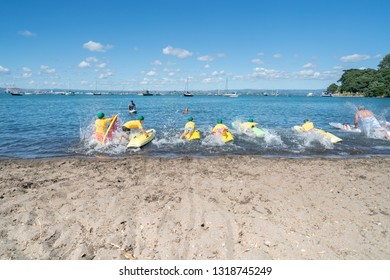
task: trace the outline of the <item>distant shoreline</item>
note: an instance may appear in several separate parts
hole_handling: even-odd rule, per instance
[[[334,97],[365,97],[364,94],[358,93],[360,94],[350,93],[336,93],[332,94],[333,96]]]

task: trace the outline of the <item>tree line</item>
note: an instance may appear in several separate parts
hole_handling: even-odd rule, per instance
[[[387,54],[379,64],[377,70],[373,69],[351,69],[345,70],[338,82],[342,84],[339,86],[333,82],[327,89],[326,91],[334,93],[338,92],[342,94],[361,94],[367,97],[390,97],[390,54]]]

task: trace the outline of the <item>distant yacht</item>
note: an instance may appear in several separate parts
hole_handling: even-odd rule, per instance
[[[315,95],[311,92],[310,91],[307,95],[307,97],[313,97]]]
[[[24,94],[20,92],[11,92],[11,95],[14,96],[21,96]]]
[[[321,95],[321,97],[333,97],[332,93],[330,92],[323,92]]]
[[[236,93],[238,92],[230,92],[229,94],[228,89],[228,78],[226,78],[226,84],[225,89],[226,93],[223,94],[223,96],[228,97],[237,97],[240,96]]]
[[[144,93],[141,94],[144,96],[153,96],[152,92],[151,94],[147,89]]]
[[[6,93],[10,93],[13,96],[22,96],[23,94],[19,88],[8,88],[7,90],[6,88]]]
[[[93,95],[101,95],[101,92],[98,92],[97,89],[97,81],[95,81],[95,92],[94,90]]]
[[[226,93],[222,96],[229,97],[236,97],[240,96],[236,93],[238,92],[235,92],[231,93]]]
[[[194,95],[190,92],[188,90],[188,77],[187,79],[185,89],[185,91],[183,95],[185,97],[193,97]]]

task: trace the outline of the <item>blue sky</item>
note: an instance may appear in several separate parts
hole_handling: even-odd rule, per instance
[[[27,1],[2,1],[0,8],[2,16],[0,30],[0,87],[11,86],[26,88],[68,88],[94,90],[96,85],[100,89],[125,90],[183,90],[188,77],[190,90],[204,90],[225,89],[228,78],[229,89],[321,89],[338,80],[345,69],[356,68],[376,68],[383,57],[390,52],[389,20],[390,2],[377,0],[365,1],[291,1],[283,0],[263,1],[259,0],[225,1],[198,0],[194,1],[176,0],[123,1],[115,0],[107,1],[93,0],[75,1],[71,0],[45,1]]]

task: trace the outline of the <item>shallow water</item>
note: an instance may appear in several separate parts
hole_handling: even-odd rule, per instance
[[[272,157],[341,157],[390,156],[390,142],[378,139],[370,138],[363,134],[343,132],[330,126],[329,122],[352,123],[358,105],[362,105],[374,112],[379,119],[390,119],[390,99],[358,98],[338,98],[306,97],[305,92],[290,94],[286,91],[285,95],[275,96],[241,95],[237,98],[209,95],[196,95],[190,98],[179,95],[146,96],[130,95],[104,95],[98,96],[81,94],[73,96],[57,95],[35,95],[13,96],[6,94],[0,94],[0,111],[2,118],[2,136],[0,140],[0,158],[80,157],[93,156],[124,157],[137,155],[166,157],[187,156],[252,155]],[[116,141],[105,147],[98,146],[92,135],[97,112],[102,111],[108,116],[119,113],[120,121],[125,122],[138,116],[127,114],[127,106],[131,99],[137,104],[138,114],[145,116],[144,129],[154,128],[157,132],[156,138],[142,149],[128,150]],[[332,133],[343,139],[342,143],[332,144],[327,140],[314,135],[302,135],[291,129],[295,125],[301,125],[305,118],[312,120],[316,127]],[[264,138],[253,138],[232,129],[232,121],[245,121],[252,117],[267,133]],[[224,123],[230,128],[235,137],[234,142],[225,144],[209,133],[216,122],[217,118],[222,118]],[[189,116],[192,116],[202,136],[201,140],[190,142],[178,139]],[[188,116],[180,112],[186,107],[190,108]]]

